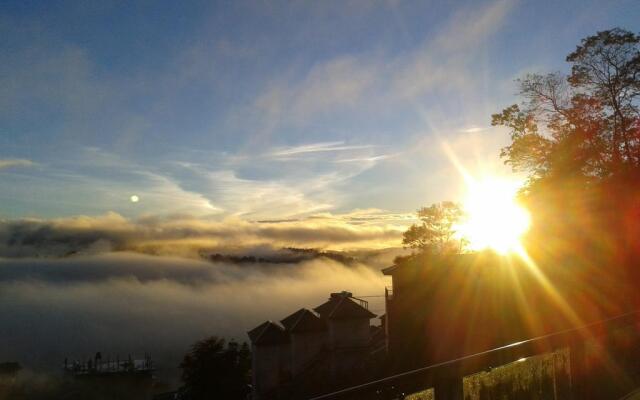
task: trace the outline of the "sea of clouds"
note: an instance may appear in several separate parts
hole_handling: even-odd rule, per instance
[[[361,296],[383,295],[386,278],[379,272],[401,251],[388,247],[398,243],[401,226],[377,222],[373,224],[366,222],[347,223],[328,217],[313,220],[258,222],[233,221],[213,222],[186,217],[150,218],[132,221],[114,213],[98,218],[80,217],[57,220],[11,220],[0,223],[0,361],[17,361],[30,369],[51,371],[59,370],[65,358],[86,360],[98,351],[115,357],[151,355],[157,361],[160,377],[176,381],[178,363],[192,342],[213,334],[239,341],[248,340],[245,332],[266,320],[279,320],[302,307],[312,308],[322,303],[331,292],[347,290]],[[346,256],[347,262],[327,257],[322,252],[300,253],[283,247],[317,248]],[[370,307],[378,316],[384,312],[383,297],[370,297]],[[232,255],[231,259],[211,260],[210,254]],[[253,257],[249,261],[235,262],[233,257]]]

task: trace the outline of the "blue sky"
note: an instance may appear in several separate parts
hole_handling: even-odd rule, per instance
[[[462,181],[443,149],[445,144],[473,174],[507,174],[498,157],[500,147],[508,143],[506,132],[489,127],[490,114],[516,101],[514,79],[527,72],[566,71],[565,56],[586,36],[615,26],[639,31],[640,5],[637,1],[343,1],[312,2],[221,2],[121,1],[71,2],[4,1],[0,7],[0,194],[0,218],[44,217],[48,218],[115,213],[132,218],[153,215],[184,214],[222,218],[232,216],[250,220],[293,218],[322,213],[349,213],[359,209],[377,209],[392,213],[410,212],[432,202],[459,197]]]

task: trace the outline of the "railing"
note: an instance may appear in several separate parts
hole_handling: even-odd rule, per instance
[[[607,398],[614,399],[628,393],[640,385],[640,338],[639,325],[640,309],[582,326],[530,339],[448,361],[427,366],[323,395],[315,397],[311,400],[366,399],[403,399],[405,395],[433,388],[437,399],[463,400],[463,377],[529,357],[568,348],[570,356],[570,376],[568,377],[571,395],[574,400]]]
[[[369,306],[368,301],[364,300],[360,298],[355,297],[351,297],[351,299],[359,303],[360,306],[368,310]]]

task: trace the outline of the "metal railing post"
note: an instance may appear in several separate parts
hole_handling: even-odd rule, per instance
[[[463,377],[459,372],[458,368],[455,366],[453,367],[446,367],[441,371],[437,371],[434,381],[433,389],[434,389],[435,400],[464,400],[463,391]]]
[[[578,338],[571,341],[569,349],[569,362],[570,376],[571,394],[572,400],[581,400],[589,397],[586,382],[586,375],[585,344],[581,338]]]

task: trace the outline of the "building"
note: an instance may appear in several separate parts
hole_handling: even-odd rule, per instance
[[[311,310],[303,308],[282,319],[279,324],[268,320],[247,333],[252,344],[253,380],[253,399],[276,399],[293,398],[309,394],[326,391],[330,388],[354,382],[366,372],[366,361],[371,353],[380,347],[380,328],[371,328],[370,320],[376,316],[368,310],[368,302],[354,297],[351,293],[343,291],[339,293],[332,293],[327,301]]]
[[[535,314],[548,309],[547,297],[535,283],[531,271],[515,257],[504,257],[491,252],[440,256],[421,255],[382,270],[383,274],[391,277],[393,285],[385,290],[387,341],[390,370],[399,371],[450,360],[531,337],[544,331],[544,325],[535,320]]]
[[[563,330],[625,312],[631,301],[621,285],[605,273],[597,274],[570,259],[534,263],[516,255],[504,256],[488,252],[451,255],[419,255],[382,270],[383,274],[391,277],[393,285],[385,290],[388,359],[389,370],[397,372],[450,360],[527,339]]]

